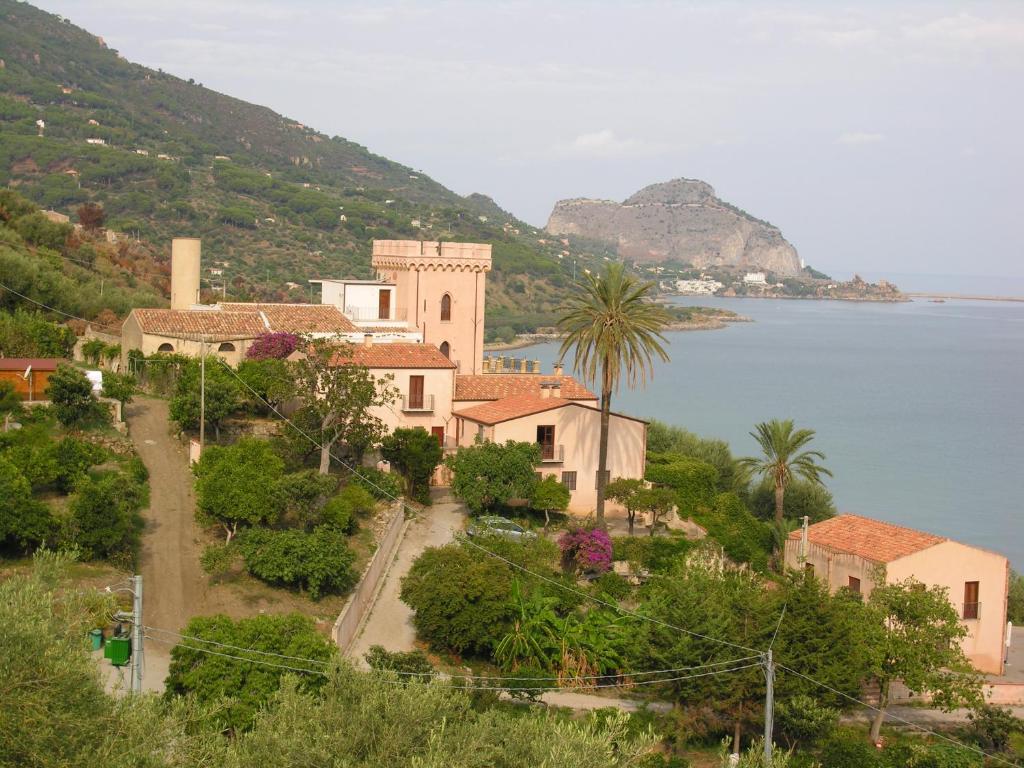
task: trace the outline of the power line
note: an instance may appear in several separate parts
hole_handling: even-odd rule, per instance
[[[320,669],[311,669],[291,666],[215,651],[211,649],[174,642],[146,635],[148,639],[164,644],[253,664],[309,674],[315,674],[327,677],[327,672]],[[627,688],[688,680],[727,673],[757,667],[760,662],[741,666],[661,679],[623,683],[594,684],[585,686],[588,690],[608,688]],[[484,691],[541,692],[567,689],[555,689],[550,686],[524,687],[496,686],[473,686],[473,690]],[[398,685],[407,684],[400,681],[382,680],[378,678],[377,682]],[[512,678],[494,678],[480,677],[476,679],[486,682]],[[556,680],[556,678],[518,678],[526,680]],[[453,675],[439,680],[456,679]],[[380,672],[388,673],[392,670],[376,670]]]
[[[0,281],[0,287],[12,293],[17,296],[38,306],[69,318],[79,320],[86,323],[115,331],[120,332],[120,327],[113,326],[86,319],[79,316],[68,313],[27,296],[5,284]]]
[[[886,711],[885,716],[932,736],[942,739],[962,748],[1010,766],[1019,766],[1019,763],[1012,762],[974,746],[966,744],[953,738],[892,714]],[[858,704],[875,712],[883,712],[882,708],[876,707],[784,665],[778,664],[779,668],[796,675],[852,702]]]

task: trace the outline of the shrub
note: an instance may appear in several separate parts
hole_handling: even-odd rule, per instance
[[[284,666],[321,671],[337,651],[316,629],[312,619],[294,614],[257,616],[236,621],[222,615],[193,618],[186,627],[183,634],[203,640],[253,650],[259,653],[231,652],[259,662],[277,655],[294,657],[279,667],[242,661],[193,649],[211,647],[204,642],[180,643],[172,649],[165,698],[191,694],[200,703],[215,705],[210,714],[221,728],[245,729],[251,726],[257,712],[268,704],[281,685],[282,677],[290,673]],[[316,690],[325,682],[322,674],[299,674],[295,684],[302,690]],[[296,659],[312,659],[315,663],[303,662]]]
[[[631,586],[625,578],[613,572],[607,572],[598,577],[594,582],[593,585],[598,594],[602,594],[617,600],[621,600],[629,596],[632,590]]]
[[[55,522],[47,507],[31,497],[31,484],[12,463],[0,455],[0,544],[13,544],[22,551],[29,551],[48,540],[54,532]]]
[[[882,768],[883,762],[877,748],[868,742],[863,733],[841,729],[826,740],[822,748],[821,755],[822,764],[826,766],[847,766],[861,768]]]
[[[82,551],[85,556],[91,558],[107,558],[116,557],[129,561],[133,560],[144,522],[138,512],[144,500],[144,489],[121,472],[107,472],[95,478],[86,476],[77,484],[76,492],[70,503],[72,540]]]
[[[67,494],[71,493],[86,475],[89,468],[103,461],[105,457],[105,453],[103,449],[91,443],[70,436],[62,439],[53,446],[53,452],[57,468],[55,479],[56,486],[62,493]]]
[[[384,472],[375,468],[368,468],[360,467],[354,472],[349,480],[349,485],[357,485],[362,487],[370,493],[375,499],[388,501],[402,497],[401,479],[395,474]]]
[[[457,652],[488,653],[496,642],[507,633],[512,616],[512,607],[509,598],[512,587],[512,578],[508,567],[493,558],[471,552],[456,543],[440,548],[429,548],[418,558],[402,581],[401,598],[415,612],[414,623],[419,637],[435,647]]]
[[[7,357],[33,357],[58,358],[68,356],[75,342],[75,335],[70,328],[49,321],[41,314],[18,308],[11,313],[0,313],[0,353]]]
[[[224,529],[228,543],[238,531],[240,526],[274,522],[280,514],[283,504],[279,486],[283,473],[283,462],[273,451],[269,443],[253,438],[244,438],[231,447],[209,446],[194,469],[196,475],[197,515],[203,522],[220,524]]]
[[[404,652],[390,652],[379,645],[373,645],[363,657],[372,669],[393,671],[399,673],[411,680],[426,680],[433,676],[435,671],[425,653],[420,650],[416,650]]]
[[[776,712],[779,733],[786,739],[790,748],[795,748],[798,744],[804,747],[815,745],[832,734],[838,722],[839,710],[820,705],[814,698],[804,695],[798,695],[779,702]]]
[[[580,527],[569,530],[560,537],[559,544],[564,561],[571,564],[574,569],[583,573],[604,573],[611,568],[613,553],[611,539],[607,532],[599,528],[589,528]]]
[[[694,520],[704,527],[710,537],[719,543],[727,555],[736,562],[747,563],[758,569],[767,568],[768,554],[771,548],[771,528],[753,517],[735,493],[728,492],[717,495],[711,507],[701,507],[693,516]]]
[[[54,412],[58,420],[65,426],[76,426],[96,422],[102,417],[104,411],[92,393],[92,384],[82,371],[69,365],[61,364],[50,378],[46,392],[51,401]]]
[[[833,517],[837,513],[831,494],[825,486],[798,479],[790,482],[786,487],[784,499],[784,517],[793,520],[799,520],[804,516],[808,516],[811,524]],[[754,487],[750,497],[751,512],[760,520],[774,520],[775,510],[775,493],[774,484],[770,479],[766,479]]]
[[[976,708],[968,715],[970,723],[967,729],[967,736],[983,750],[1001,752],[1007,750],[1010,744],[1011,738],[1014,734],[1024,733],[1024,721],[1016,717],[1009,709],[989,704],[982,704]]]
[[[694,543],[683,536],[675,535],[649,537],[633,537],[629,536],[613,538],[613,556],[615,560],[624,560],[638,565],[654,573],[668,573],[684,560],[685,555],[693,549]]]
[[[430,479],[443,457],[442,447],[438,439],[421,427],[395,429],[393,433],[385,437],[381,445],[381,456],[395,467],[405,480],[408,497],[427,505],[430,501]]]
[[[504,444],[487,442],[461,449],[455,454],[447,458],[446,462],[452,471],[452,492],[464,501],[472,513],[477,514],[516,499],[530,499],[537,481],[535,468],[540,462],[540,446],[534,443],[508,441]]]
[[[239,546],[248,572],[260,580],[270,583],[306,589],[315,601],[324,593],[343,593],[352,587],[357,578],[352,568],[355,557],[341,531],[331,526],[319,526],[310,533],[298,530],[271,530],[264,528],[251,528],[240,536]]]
[[[278,490],[287,514],[303,527],[310,528],[321,522],[323,506],[337,488],[338,482],[337,476],[319,474],[316,470],[306,470],[284,475],[279,482]]]
[[[282,359],[286,358],[296,350],[300,338],[295,334],[284,332],[273,332],[263,334],[254,339],[247,351],[246,356],[250,360]]]
[[[701,460],[683,456],[673,456],[670,463],[653,463],[648,466],[645,476],[651,482],[671,488],[676,492],[679,511],[683,516],[692,516],[699,506],[709,504],[713,499],[717,489],[718,473],[714,466]]]
[[[357,517],[370,515],[375,509],[376,503],[372,495],[361,486],[356,484],[347,485],[335,496],[329,500],[322,510],[321,515],[324,523],[334,526],[348,533],[354,532],[357,527]]]

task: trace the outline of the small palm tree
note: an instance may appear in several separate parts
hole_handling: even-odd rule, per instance
[[[655,283],[642,282],[627,274],[622,264],[614,263],[608,265],[600,276],[587,274],[578,294],[571,299],[557,325],[565,335],[559,351],[562,358],[573,348],[574,369],[590,386],[600,382],[600,401],[601,409],[596,514],[597,525],[604,526],[604,511],[611,398],[624,379],[632,386],[646,383],[656,356],[665,362],[669,359],[663,345],[667,341],[662,334],[672,320],[669,313],[662,307],[650,301]]]
[[[738,460],[738,465],[746,471],[772,480],[775,488],[775,524],[778,529],[783,523],[785,489],[795,474],[813,483],[822,484],[822,476],[832,476],[831,471],[816,462],[826,458],[822,452],[815,450],[803,450],[816,435],[813,429],[794,429],[793,420],[773,420],[756,425],[756,431],[749,433],[758,441],[763,453],[763,457],[746,457]]]

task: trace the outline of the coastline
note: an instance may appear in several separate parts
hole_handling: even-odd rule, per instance
[[[710,298],[745,299],[765,300],[772,299],[810,301],[871,302],[876,303],[904,303],[913,301],[914,296],[922,297],[926,294],[914,294],[902,293],[895,297],[872,297],[868,296],[858,297],[806,296],[772,295],[742,295],[728,296],[720,294],[711,294]],[[708,295],[688,294],[662,294],[669,298],[693,298],[699,296],[704,297]],[[946,296],[941,298],[983,298],[960,296],[956,297]],[[1015,300],[1024,301],[1024,298]]]
[[[969,300],[1003,302],[1024,302],[1024,297],[1020,296],[1001,296],[981,295],[963,294],[953,293],[909,292],[904,294],[912,299],[916,298],[952,300]]]

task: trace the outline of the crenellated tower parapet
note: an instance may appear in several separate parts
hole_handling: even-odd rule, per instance
[[[426,241],[376,240],[373,243],[372,266],[379,272],[386,272],[396,270],[429,270],[487,272],[492,269],[491,244]]]

